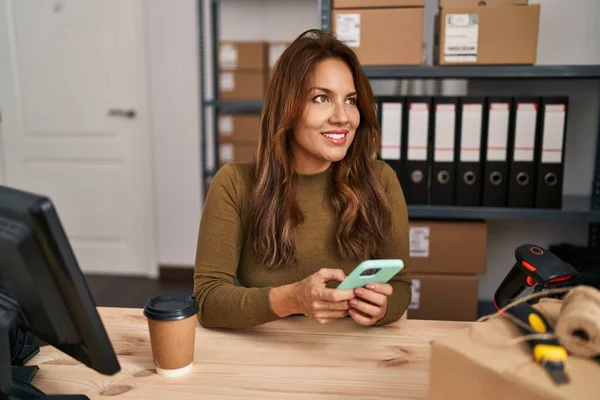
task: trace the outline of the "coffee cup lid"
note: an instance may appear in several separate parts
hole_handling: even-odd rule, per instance
[[[198,313],[198,307],[195,299],[193,296],[186,294],[163,294],[149,299],[146,303],[144,310],[144,315],[148,318],[160,321],[172,321],[185,319]]]

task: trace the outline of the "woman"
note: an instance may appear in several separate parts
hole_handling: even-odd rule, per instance
[[[212,182],[205,202],[200,225],[194,279],[194,294],[199,304],[198,318],[203,327],[224,328],[243,328],[255,326],[294,314],[303,314],[322,323],[349,316],[362,326],[383,325],[399,319],[407,308],[411,297],[411,281],[405,270],[387,284],[377,284],[353,290],[334,289],[361,261],[374,258],[398,258],[406,260],[408,255],[408,218],[403,193],[393,169],[375,158],[380,145],[379,130],[372,90],[353,51],[335,38],[315,29],[301,34],[280,57],[265,97],[257,155],[254,163],[232,163],[221,167]]]

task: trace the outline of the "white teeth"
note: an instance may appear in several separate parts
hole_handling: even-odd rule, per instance
[[[325,133],[324,136],[325,136],[332,139],[337,140],[343,139],[345,135],[343,134],[333,134]]]

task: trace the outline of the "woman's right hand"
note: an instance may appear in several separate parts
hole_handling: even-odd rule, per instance
[[[338,318],[343,318],[347,316],[350,306],[349,301],[355,297],[354,290],[342,290],[327,288],[326,286],[328,281],[335,281],[342,282],[346,277],[344,273],[341,269],[326,269],[324,268],[295,284],[294,288],[295,302],[298,312],[323,324]]]

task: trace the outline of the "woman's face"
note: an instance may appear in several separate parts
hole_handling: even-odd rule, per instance
[[[294,160],[295,171],[304,174],[316,173],[326,170],[332,163],[343,159],[354,138],[356,130],[360,122],[360,115],[357,106],[356,91],[352,74],[348,66],[342,61],[335,59],[328,59],[317,64],[310,80],[309,90],[306,95],[305,108],[301,119],[294,129],[291,144]]]

